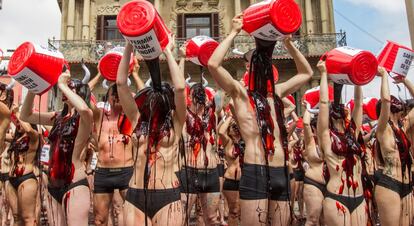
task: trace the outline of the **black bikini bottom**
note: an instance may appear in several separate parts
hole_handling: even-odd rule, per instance
[[[342,204],[342,205],[346,206],[349,211],[350,214],[352,214],[355,209],[364,201],[364,195],[352,197],[348,196],[344,196],[335,194],[328,191],[326,191],[326,198],[330,198],[335,200]]]
[[[25,181],[31,179],[33,179],[37,181],[37,179],[33,172],[29,173],[19,177],[9,177],[9,181],[10,183],[17,192],[19,186],[20,185]]]
[[[377,183],[377,186],[381,186],[385,188],[389,189],[399,194],[401,199],[405,197],[411,193],[412,191],[412,184],[405,184],[398,181],[392,178],[381,173],[381,174],[378,175],[379,179]]]
[[[180,192],[180,188],[172,188],[170,189],[147,190],[147,206],[146,210],[147,214],[150,218],[153,218],[157,212],[158,212],[164,207],[171,203],[175,202],[181,199]],[[129,188],[126,195],[126,201],[132,204],[141,211],[145,214],[145,194],[144,189]]]
[[[78,181],[67,186],[60,188],[54,188],[48,185],[48,191],[51,196],[59,203],[62,204],[65,193],[74,188],[78,186],[84,186],[89,187],[89,184],[86,178],[83,179]]]
[[[225,179],[223,185],[223,190],[234,191],[239,191],[239,181],[226,178]]]
[[[304,173],[303,169],[294,169],[293,172],[293,176],[296,182],[297,181],[303,181],[305,176],[305,171]]]
[[[326,190],[326,185],[324,184],[322,184],[310,178],[305,176],[304,179],[304,184],[307,184],[312,185],[319,189],[321,193],[325,196]]]
[[[9,173],[0,173],[0,181],[4,183],[5,182],[8,180],[9,180]]]

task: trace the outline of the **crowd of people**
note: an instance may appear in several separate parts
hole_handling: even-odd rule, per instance
[[[284,46],[295,62],[297,73],[284,82],[274,80],[272,53],[276,42],[256,39],[256,48],[244,54],[247,78],[237,79],[222,66],[225,57],[243,26],[240,14],[233,19],[231,32],[219,45],[208,62],[208,71],[216,83],[217,91],[211,89],[202,74],[199,81],[185,79],[185,45],[179,49],[179,59],[174,59],[174,37],[164,51],[170,83],[162,81],[159,66],[156,62],[147,62],[151,79],[144,83],[139,76],[140,61],[134,59],[135,64],[131,74],[138,90],[132,90],[127,82],[133,46],[126,42],[116,81],[111,84],[103,83],[108,92],[100,103],[95,100],[93,93],[101,78],[99,74],[89,81],[89,76],[81,80],[74,78],[68,69],[62,73],[56,86],[62,94],[63,108],[52,112],[34,111],[35,94],[28,92],[21,107],[13,104],[14,95],[12,85],[0,84],[0,99],[1,203],[2,225],[38,225],[42,206],[46,207],[48,225],[88,226],[92,206],[94,225],[189,225],[193,220],[198,225],[293,225],[297,224],[338,226],[375,225],[409,225],[413,222],[412,175],[412,152],[414,113],[402,100],[390,95],[388,72],[379,66],[377,74],[381,77],[380,100],[377,105],[377,121],[367,120],[363,115],[362,104],[363,95],[362,87],[355,85],[353,110],[341,103],[341,85],[334,84],[334,99],[330,99],[326,66],[322,59],[317,65],[320,76],[320,95],[318,109],[311,109],[305,99],[296,105],[287,97],[310,82],[314,73],[308,61],[294,45],[289,35],[283,39]],[[414,97],[414,84],[401,77],[393,82],[404,84]],[[48,164],[44,164],[38,159],[42,151],[50,152]],[[305,109],[301,119],[295,114],[297,108]],[[97,165],[92,164],[97,157]]]

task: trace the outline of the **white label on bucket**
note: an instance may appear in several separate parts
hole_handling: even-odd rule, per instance
[[[96,152],[93,152],[92,160],[91,161],[90,166],[92,170],[95,170],[98,162],[98,160]]]
[[[268,23],[250,34],[253,35],[253,36],[263,40],[270,41],[276,41],[282,37],[285,36],[279,32],[271,23]]]
[[[329,74],[329,78],[335,83],[340,84],[352,85],[356,85],[348,78],[350,77],[346,74]]]
[[[25,67],[25,68],[15,75],[13,77],[14,79],[24,86],[33,93],[38,94],[42,93],[44,91],[49,88],[51,84],[50,84],[41,77],[31,70],[29,68]]]
[[[398,75],[403,76],[407,76],[409,70],[412,62],[414,58],[414,52],[404,48],[399,48],[394,64],[392,70],[392,72]]]
[[[348,55],[353,56],[354,56],[361,52],[363,50],[353,48],[351,47],[346,46],[342,47],[335,48],[337,49],[336,50],[340,51]]]
[[[213,39],[207,36],[197,36],[193,38],[192,39],[192,40],[196,45],[200,47],[202,45],[208,41],[213,40]]]
[[[36,53],[50,56],[58,58],[64,59],[64,57],[62,53],[56,50],[53,50],[40,45],[33,44]]]
[[[147,60],[154,59],[161,55],[162,53],[162,49],[155,33],[153,29],[141,36],[135,37],[130,37],[124,36],[125,38],[129,40],[129,41],[140,54],[143,58]]]
[[[43,163],[47,163],[49,162],[50,146],[49,144],[45,144],[45,146],[44,144],[41,151],[40,160]]]

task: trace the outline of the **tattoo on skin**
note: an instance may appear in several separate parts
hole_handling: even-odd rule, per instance
[[[393,176],[393,169],[395,166],[394,161],[395,163],[395,158],[390,156],[386,156],[384,159],[385,163],[384,174],[391,177]]]

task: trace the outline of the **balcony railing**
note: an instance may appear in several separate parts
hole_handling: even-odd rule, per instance
[[[72,62],[80,62],[82,59],[87,62],[93,63],[97,63],[107,50],[117,46],[125,46],[125,40],[98,41],[94,40],[54,40],[49,40],[49,48],[57,49],[63,53],[67,61]],[[303,36],[294,36],[293,41],[296,47],[306,56],[319,56],[327,51],[339,46],[346,46],[346,35],[345,31],[340,33],[326,34],[315,34]],[[240,50],[241,52],[245,52],[255,47],[254,39],[250,36],[244,35],[239,35],[234,39],[233,48]],[[282,41],[277,41],[273,54],[273,58],[286,58],[290,57],[285,48]],[[176,39],[176,50],[173,52],[177,53],[177,49],[187,40],[184,39]],[[229,50],[227,57],[231,58],[235,55]],[[221,37],[216,39],[218,40],[224,39]]]

